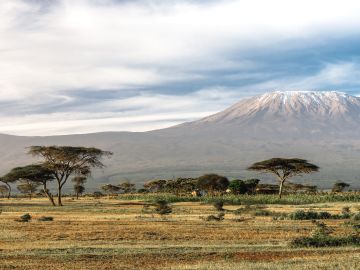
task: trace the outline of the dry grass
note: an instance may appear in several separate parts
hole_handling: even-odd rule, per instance
[[[97,200],[91,199],[73,200],[66,198],[64,207],[50,207],[45,199],[34,199],[30,201],[25,199],[0,199],[0,204],[3,212],[0,216],[0,269],[153,269],[315,269],[360,269],[360,251],[357,247],[309,249],[291,249],[286,245],[293,238],[309,234],[313,227],[310,221],[299,221],[283,220],[273,221],[271,217],[254,217],[247,215],[237,216],[228,211],[223,222],[206,222],[198,217],[216,213],[211,205],[203,205],[197,202],[173,204],[173,213],[165,219],[143,209],[144,203],[135,201],[131,202],[106,199]],[[328,211],[332,213],[339,213],[344,206],[359,207],[359,203],[329,203],[303,206],[279,205],[271,205],[266,209],[278,212],[291,212],[299,209]],[[328,220],[327,224],[336,228],[338,234],[348,233],[349,227],[343,226],[344,220]],[[30,213],[34,219],[28,223],[20,223],[13,220],[25,213]],[[35,221],[42,216],[53,216],[55,221],[49,222]],[[224,206],[229,210],[234,210],[240,206]]]

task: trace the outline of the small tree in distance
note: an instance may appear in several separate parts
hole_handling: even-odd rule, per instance
[[[19,183],[17,184],[17,188],[20,192],[24,194],[28,194],[30,199],[34,196],[33,195],[37,190],[40,184],[41,183],[31,181],[28,179],[19,179]]]
[[[349,187],[351,185],[344,182],[338,182],[336,183],[335,183],[332,189],[332,192],[343,192],[345,188]]]
[[[209,193],[213,195],[217,192],[222,192],[226,190],[229,185],[229,181],[226,177],[215,174],[207,174],[198,178],[198,180],[197,184],[198,188],[208,191]]]
[[[104,192],[110,196],[110,195],[114,195],[118,193],[120,191],[120,187],[119,187],[115,185],[110,184],[106,184],[106,185],[101,186],[101,188]]]
[[[136,191],[135,184],[128,182],[130,181],[126,181],[122,183],[117,186],[123,191],[123,193],[127,194],[125,193],[131,193]]]
[[[84,193],[85,189],[84,184],[86,183],[87,179],[86,177],[82,176],[77,176],[73,178],[72,181],[74,184],[74,189],[76,196],[77,200],[78,199],[80,194]]]
[[[248,168],[248,170],[265,172],[267,173],[271,173],[276,175],[279,181],[279,196],[281,199],[283,188],[284,182],[288,179],[295,176],[300,176],[305,173],[317,172],[319,169],[319,167],[315,165],[308,162],[307,160],[295,158],[290,159],[282,158],[271,158],[273,159],[266,160],[259,162],[255,163]]]

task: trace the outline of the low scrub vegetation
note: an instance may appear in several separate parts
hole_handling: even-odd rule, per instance
[[[347,219],[351,217],[351,214],[346,213],[340,214],[336,214],[334,215],[328,212],[323,211],[321,212],[310,211],[298,210],[298,211],[291,213],[288,216],[289,219],[294,220],[304,220],[323,219]]]
[[[200,202],[212,204],[220,199],[227,204],[234,205],[253,204],[251,205],[260,204],[275,204],[294,205],[298,205],[333,202],[360,202],[360,193],[349,192],[348,193],[328,194],[292,194],[284,196],[280,199],[277,195],[265,195],[261,194],[255,195],[243,195],[227,194],[220,197],[218,196],[204,196],[200,197],[188,196],[177,196],[173,194],[165,193],[134,194],[123,194],[118,196],[119,199],[124,200],[140,200],[152,202],[156,202],[158,200],[165,200],[169,202]]]
[[[343,246],[347,246],[351,245],[360,246],[360,236],[357,230],[354,234],[345,236],[332,236],[331,234],[334,230],[328,227],[325,223],[317,221],[312,221],[316,226],[310,237],[303,237],[297,238],[291,241],[291,247],[330,247]]]

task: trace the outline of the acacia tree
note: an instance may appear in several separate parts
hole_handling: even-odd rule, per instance
[[[19,183],[17,184],[17,188],[20,192],[24,194],[28,194],[30,199],[32,199],[33,195],[37,190],[40,184],[41,183],[31,181],[28,179],[19,179]]]
[[[101,186],[101,188],[104,192],[110,196],[110,195],[114,195],[118,193],[120,191],[120,187],[115,185],[110,184],[106,184],[106,185]]]
[[[143,185],[145,189],[146,189],[150,192],[159,192],[163,191],[167,182],[166,180],[152,180],[147,182]]]
[[[120,189],[121,190],[126,194],[127,193],[131,193],[136,191],[136,189],[135,184],[128,182],[130,181],[126,181],[124,182],[119,184],[118,186]]]
[[[332,192],[340,192],[344,191],[344,189],[350,186],[350,184],[343,182],[336,182],[333,187],[332,190]]]
[[[266,160],[259,162],[255,163],[248,168],[248,170],[265,172],[266,173],[271,173],[276,175],[279,181],[279,196],[281,199],[284,182],[288,179],[295,176],[300,176],[305,173],[317,172],[319,169],[319,167],[315,165],[308,162],[307,160],[295,158],[290,159],[282,158],[271,158],[273,159]]]
[[[5,185],[0,185],[0,193],[4,198],[8,193],[8,187]]]
[[[80,194],[84,193],[85,189],[84,184],[86,183],[87,179],[87,177],[81,176],[77,176],[72,179],[72,182],[74,182],[74,189],[76,196],[77,200],[79,198],[79,194]]]
[[[28,153],[34,156],[41,157],[44,161],[43,165],[52,171],[57,182],[58,196],[58,206],[62,206],[62,189],[65,184],[71,175],[86,176],[90,175],[92,168],[103,168],[104,164],[99,160],[105,156],[111,156],[113,152],[104,151],[100,149],[94,148],[64,146],[63,146],[31,146]]]
[[[14,168],[8,173],[3,177],[9,181],[14,182],[20,179],[26,179],[32,182],[42,184],[43,186],[43,191],[44,193],[48,198],[54,207],[55,206],[55,202],[54,201],[53,196],[49,190],[47,184],[51,181],[55,179],[54,176],[53,171],[45,167],[44,165],[40,164],[31,164],[33,165],[29,165],[22,167],[18,167]]]
[[[14,180],[8,179],[4,177],[0,177],[0,182],[4,183],[6,186],[8,191],[7,194],[7,199],[10,199],[11,193],[11,189],[12,191],[10,184],[11,183],[15,182],[17,180]]]

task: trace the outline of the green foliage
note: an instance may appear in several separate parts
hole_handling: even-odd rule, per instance
[[[165,186],[167,182],[166,180],[151,180],[153,181],[149,181],[144,184],[144,188],[148,190],[150,192],[164,192]]]
[[[186,196],[177,196],[173,194],[165,193],[129,194],[123,194],[118,196],[119,199],[124,200],[136,200],[152,202],[159,200],[165,200],[169,202],[200,202],[208,204],[211,204],[220,199],[225,203],[229,205],[236,205],[249,204],[253,205],[266,204],[299,205],[332,202],[360,202],[360,193],[353,192],[351,193],[325,194],[293,194],[287,195],[281,198],[275,195],[267,195],[263,194],[251,195],[240,195],[228,194],[221,196],[204,196],[200,197]]]
[[[232,193],[237,194],[245,194],[247,191],[248,190],[246,185],[244,181],[242,180],[236,179],[231,181],[228,188],[230,189]]]
[[[259,179],[255,179],[241,180],[237,179],[231,181],[228,187],[230,189],[233,194],[238,194],[236,195],[243,194],[254,194],[257,186],[260,181]]]
[[[357,234],[341,237],[335,237],[330,235],[334,230],[330,228],[324,223],[316,221],[312,222],[317,226],[313,231],[311,236],[307,237],[303,237],[297,238],[291,241],[290,245],[293,247],[327,247],[346,246],[351,245],[360,246],[360,238]]]
[[[360,221],[360,210],[359,212],[355,214],[352,218],[354,219],[352,220]]]
[[[120,187],[119,187],[115,185],[110,184],[106,184],[106,185],[101,186],[101,188],[105,193],[109,195],[113,195],[117,194],[120,190]]]
[[[18,185],[17,183],[17,188],[21,193],[29,195],[31,200],[31,198],[34,192],[35,193],[38,188],[40,183],[36,182],[29,181],[28,179],[20,179]]]
[[[128,182],[130,181],[126,181],[124,182],[119,184],[118,186],[123,193],[131,193],[136,191],[135,184]]]
[[[31,215],[27,213],[28,214],[25,214],[21,216],[20,217],[18,220],[15,221],[22,222],[28,222],[32,219]]]
[[[343,192],[345,188],[349,187],[350,185],[344,182],[338,182],[336,183],[335,183],[332,189],[332,192]]]
[[[168,192],[178,195],[183,194],[188,194],[195,190],[197,185],[197,179],[193,178],[178,178],[174,180],[167,180],[165,185],[164,188],[165,191]]]
[[[201,189],[208,191],[210,194],[214,194],[216,192],[221,192],[225,191],[228,187],[229,185],[229,181],[226,177],[215,174],[206,174],[198,178],[197,185],[198,188]]]
[[[103,168],[104,164],[100,161],[102,157],[108,157],[112,155],[112,152],[105,151],[95,148],[64,146],[30,146],[28,154],[42,158],[43,162],[42,166],[52,171],[54,177],[58,184],[58,205],[62,207],[62,189],[65,184],[71,175],[84,176],[90,175],[92,168]]]
[[[306,220],[325,219],[347,219],[351,217],[351,213],[345,212],[347,213],[337,214],[333,215],[328,212],[319,212],[309,211],[299,210],[292,213],[288,214],[288,218],[292,220]]]
[[[319,167],[315,165],[310,163],[306,160],[302,159],[294,158],[289,159],[285,158],[271,158],[273,159],[266,160],[259,162],[255,163],[248,168],[248,170],[264,172],[273,174],[277,177],[280,182],[279,191],[279,196],[281,199],[283,185],[285,181],[292,177],[296,176],[300,176],[305,173],[317,172],[319,169]]]

